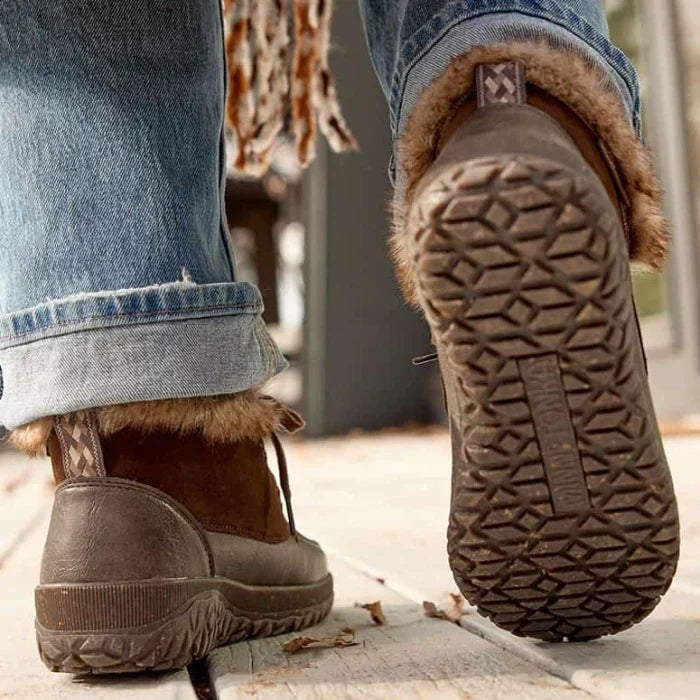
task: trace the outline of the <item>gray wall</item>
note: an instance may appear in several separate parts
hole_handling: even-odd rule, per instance
[[[307,223],[307,317],[305,337],[305,409],[310,435],[341,433],[355,427],[370,429],[430,419],[428,385],[434,382],[435,368],[414,368],[410,358],[430,351],[428,328],[418,313],[405,305],[395,282],[387,245],[388,229],[387,203],[391,192],[386,169],[391,149],[387,105],[376,80],[368,56],[357,4],[353,2],[336,3],[333,33],[335,47],[331,59],[345,116],[360,144],[360,152],[341,156],[328,153],[324,144],[319,143],[320,156],[308,174],[306,193]]]

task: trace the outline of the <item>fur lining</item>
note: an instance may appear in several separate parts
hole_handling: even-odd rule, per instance
[[[195,432],[200,432],[209,442],[233,442],[251,438],[264,438],[275,432],[283,431],[293,432],[303,427],[304,423],[300,416],[274,399],[255,390],[251,390],[235,394],[218,396],[169,399],[113,405],[93,409],[102,435],[107,436],[126,428],[135,428],[143,432],[162,430],[183,436]],[[53,416],[42,418],[19,427],[12,432],[9,439],[12,445],[32,456],[45,455],[45,447],[53,426]]]
[[[53,426],[53,416],[47,416],[26,424],[17,428],[10,433],[8,440],[13,447],[24,452],[32,457],[46,456],[46,445]]]
[[[474,70],[477,64],[517,60],[525,63],[528,82],[546,91],[566,104],[591,128],[611,155],[629,204],[628,217],[631,261],[640,267],[652,270],[661,270],[666,257],[669,241],[668,227],[662,212],[662,194],[654,174],[647,149],[637,138],[617,95],[605,86],[609,81],[599,68],[586,62],[576,52],[543,44],[513,42],[477,47],[454,60],[442,74],[423,94],[412,112],[398,145],[398,165],[406,181],[405,198],[401,201],[394,200],[391,247],[399,282],[408,301],[416,304],[414,287],[410,271],[410,259],[404,235],[405,222],[416,187],[436,156],[437,143],[442,128],[473,90]]]

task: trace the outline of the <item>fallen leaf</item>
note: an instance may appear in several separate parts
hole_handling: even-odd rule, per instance
[[[380,601],[374,601],[376,602],[362,604],[356,602],[355,607],[361,608],[369,612],[372,620],[374,623],[381,626],[385,624],[386,620]]]
[[[422,605],[424,610],[425,616],[433,618],[443,618],[444,620],[445,615],[443,611],[438,610],[437,606],[431,601],[423,601]]]
[[[443,607],[439,607],[434,603],[430,601],[423,601],[424,614],[428,617],[447,620],[454,623],[458,624],[462,616],[465,602],[464,598],[458,594],[451,593],[449,596],[449,601],[447,605]]]
[[[355,646],[358,643],[354,641],[355,635],[355,631],[346,627],[338,636],[332,636],[316,638],[308,637],[296,637],[284,644],[282,650],[287,653],[294,654],[309,647],[331,648]]]

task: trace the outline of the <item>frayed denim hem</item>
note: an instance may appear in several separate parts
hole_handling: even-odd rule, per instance
[[[96,406],[160,399],[229,394],[259,386],[288,366],[269,334],[261,317],[262,304],[256,287],[235,283],[218,285],[166,285],[158,288],[82,295],[49,304],[45,309],[3,316],[0,323],[5,332],[0,354],[0,423],[11,429],[38,418]]]

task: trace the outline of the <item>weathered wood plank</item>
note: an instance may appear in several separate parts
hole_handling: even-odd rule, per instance
[[[672,590],[648,620],[623,633],[588,644],[546,645],[539,649],[560,666],[561,671],[578,687],[584,689],[596,697],[611,700],[623,698],[638,698],[666,700],[696,700],[700,695],[700,656],[698,652],[698,641],[700,637],[700,598]],[[538,645],[528,642],[533,648]]]
[[[221,700],[253,695],[257,698],[473,698],[493,699],[515,696],[524,699],[570,698],[576,700],[585,696],[566,683],[445,621],[426,618],[421,608],[340,562],[331,561],[336,580],[336,606],[327,621],[301,634],[316,637],[338,634],[345,627],[355,628],[358,645],[354,647],[308,650],[289,656],[281,646],[296,635],[236,644],[210,654],[210,670]],[[354,606],[355,602],[367,603],[378,599],[382,601],[387,620],[386,625],[380,627],[372,623],[367,612]]]
[[[446,434],[416,436],[401,434],[381,437],[362,436],[357,438],[290,445],[290,464],[296,465],[295,496],[301,527],[353,565],[385,578],[388,585],[416,601],[439,596],[442,591],[455,590],[445,552],[445,532],[449,502],[449,446]],[[681,560],[677,582],[649,620],[617,636],[584,645],[547,645],[519,639],[502,631],[474,613],[468,613],[461,623],[469,630],[602,698],[697,698],[700,681],[700,658],[696,651],[700,628],[700,491],[697,487],[697,465],[700,460],[700,438],[668,439],[666,447],[676,482],[683,533]]]
[[[0,697],[33,700],[37,698],[89,698],[95,700],[126,698],[132,697],[136,700],[163,699],[192,700],[195,696],[186,671],[167,674],[128,677],[80,679],[64,674],[50,673],[42,664],[37,653],[33,625],[34,615],[33,590],[38,580],[39,562],[47,528],[50,497],[43,498],[43,513],[41,519],[28,531],[27,535],[5,560],[0,571],[0,658]]]
[[[415,598],[439,596],[443,592],[457,590],[447,561],[446,534],[448,516],[451,455],[447,431],[433,431],[423,434],[403,432],[324,440],[316,442],[290,442],[287,450],[291,470],[296,519],[300,530],[309,536],[321,539],[331,550],[381,570],[388,583]]]

